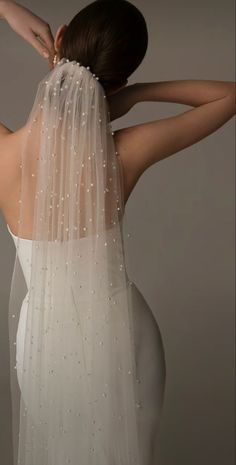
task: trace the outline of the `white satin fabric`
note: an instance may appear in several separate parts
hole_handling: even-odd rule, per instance
[[[130,303],[133,310],[133,315],[135,331],[134,335],[136,352],[135,355],[138,379],[142,379],[142,383],[139,383],[139,389],[140,405],[138,409],[139,414],[138,421],[139,435],[141,447],[142,461],[143,465],[158,465],[160,444],[160,430],[163,406],[165,387],[166,373],[165,356],[161,332],[150,307],[133,281],[128,280],[128,289],[130,297]],[[19,384],[21,384],[22,369],[23,363],[23,354],[27,316],[27,304],[28,292],[22,302],[17,332],[16,347],[17,374]],[[30,271],[32,240],[22,239],[20,241],[19,254],[20,262],[27,286],[29,286],[31,269]],[[18,238],[12,232],[7,224],[7,228],[16,246]],[[86,250],[86,240],[82,239],[84,246],[84,250]]]

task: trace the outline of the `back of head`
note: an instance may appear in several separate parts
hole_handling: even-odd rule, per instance
[[[109,91],[115,87],[123,86],[130,75],[135,71],[142,61],[146,53],[148,42],[148,34],[146,22],[141,12],[132,4],[126,0],[97,0],[90,4],[79,12],[70,22],[62,38],[59,53],[60,57],[65,57],[71,60],[75,60],[86,66],[90,66],[91,71],[98,77],[105,91]]]

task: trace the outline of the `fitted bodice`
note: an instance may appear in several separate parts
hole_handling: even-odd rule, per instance
[[[113,247],[117,231],[120,225],[114,227],[106,230],[106,236],[100,235],[99,240],[103,246],[104,246],[104,239],[106,247],[99,247],[99,260],[102,260],[109,269],[109,275],[113,284],[111,290],[111,295],[122,289],[130,283],[126,270],[124,268],[126,279],[124,283],[124,277],[119,267],[117,269],[117,252],[120,257],[122,262],[123,253],[122,244],[116,247],[116,254],[110,254],[109,263],[107,264],[107,253],[106,248]],[[72,264],[75,269],[79,271],[79,276],[81,284],[81,297],[87,298],[88,284],[88,271],[91,264],[89,260],[90,255],[91,241],[89,237],[82,237],[79,239],[75,240],[78,253],[72,258]],[[12,237],[16,247],[18,246],[18,257],[26,283],[28,290],[30,286],[32,253],[32,248],[33,240],[19,237],[13,234],[8,224],[7,225],[8,231]],[[106,285],[106,279],[104,282],[101,276],[97,275],[96,279],[97,295],[102,298],[104,289],[103,284]],[[57,264],[64,266],[66,253],[66,248],[61,247],[59,254],[57,248],[57,258],[59,257]],[[54,242],[51,242],[51,248],[58,247]],[[53,268],[54,264],[52,263],[48,265]],[[48,275],[50,275],[50,271],[49,269]]]
[[[29,288],[31,269],[30,263],[31,263],[32,244],[32,240],[20,238],[19,240],[19,244],[18,255],[23,274],[28,288]],[[12,237],[15,244],[15,246],[17,246],[18,236],[14,235],[11,230],[8,224],[7,223],[7,227],[9,232]]]

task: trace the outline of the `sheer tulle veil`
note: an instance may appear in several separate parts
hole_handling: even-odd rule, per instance
[[[116,152],[106,96],[99,80],[89,68],[63,57],[49,73],[40,81],[32,109],[26,123],[25,136],[21,146],[19,203],[17,241],[9,304],[9,325],[11,368],[11,384],[14,454],[14,465],[141,465],[137,416],[140,405],[136,390],[140,381],[136,376],[133,324],[129,289],[132,284],[127,276],[122,226],[124,218],[124,192],[122,167]],[[17,330],[22,302],[27,303],[27,312],[24,341],[17,341]],[[31,249],[30,274],[23,275],[20,263],[25,243]],[[23,350],[17,352],[19,343]]]

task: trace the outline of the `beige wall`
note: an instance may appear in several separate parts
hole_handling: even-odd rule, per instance
[[[223,127],[204,140],[148,169],[140,179],[127,204],[127,216],[132,237],[128,242],[130,249],[130,277],[136,283],[154,311],[164,339],[167,364],[167,387],[161,434],[160,465],[233,465],[233,387],[234,259],[234,118]],[[148,24],[150,40],[147,56],[141,66],[131,78],[129,82],[188,79],[234,80],[234,0],[158,0],[132,0],[143,11]],[[2,21],[0,27],[0,120],[14,130],[23,125],[31,107],[38,81],[47,71],[46,62]],[[7,308],[14,254],[13,242],[6,229],[3,218],[0,218],[0,301],[1,305],[0,344],[0,464],[11,465],[10,452],[9,356],[8,349]],[[67,2],[53,0],[49,2],[24,0],[20,2],[51,23],[54,34],[60,24],[67,21],[88,2],[71,0]],[[127,116],[113,123],[115,129],[176,114],[190,107],[168,103],[142,103],[133,108]]]

